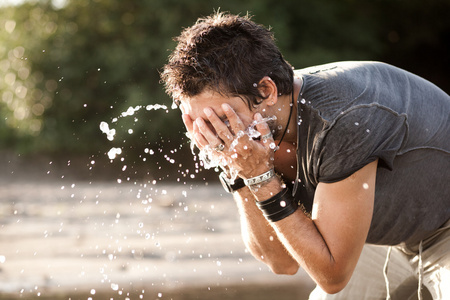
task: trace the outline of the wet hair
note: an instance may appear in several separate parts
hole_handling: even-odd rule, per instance
[[[161,74],[162,81],[165,85],[166,91],[176,102],[186,97],[193,97],[207,90],[219,93],[224,96],[237,96],[246,101],[250,108],[259,105],[265,98],[258,88],[258,83],[264,76],[268,76],[275,82],[279,95],[290,94],[293,88],[293,68],[283,57],[275,42],[274,36],[270,30],[252,21],[250,16],[241,16],[218,12],[208,17],[201,18],[192,26],[183,30],[180,36],[174,38],[178,43],[171,55]]]

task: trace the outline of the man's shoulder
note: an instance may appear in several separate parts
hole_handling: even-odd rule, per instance
[[[389,69],[392,68],[399,69],[387,63],[379,61],[338,61],[334,62],[318,65],[308,67],[294,70],[295,74],[314,74],[333,70],[338,69],[346,71],[356,70],[362,68],[385,68]]]

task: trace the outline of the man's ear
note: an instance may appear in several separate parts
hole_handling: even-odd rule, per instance
[[[260,81],[258,85],[258,88],[261,94],[264,98],[264,102],[268,105],[271,106],[277,103],[278,97],[277,93],[278,93],[277,87],[275,83],[269,76],[264,76]]]

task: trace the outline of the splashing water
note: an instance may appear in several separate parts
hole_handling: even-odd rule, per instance
[[[111,158],[111,160],[115,159],[116,156],[122,154],[122,149],[120,148],[114,147],[110,149],[107,154],[110,160]]]
[[[270,117],[266,117],[259,121],[253,121],[251,125],[244,131],[241,131],[237,133],[235,138],[230,146],[230,150],[233,151],[236,146],[239,142],[239,139],[246,135],[247,135],[249,139],[255,139],[261,136],[260,132],[255,129],[256,125],[268,122],[269,121],[274,121],[277,119],[275,115]]]
[[[109,128],[109,124],[103,121],[100,124],[100,130],[107,135],[107,139],[110,141],[113,141],[114,139],[115,133],[116,135],[116,131],[115,129],[111,129]]]
[[[208,169],[229,166],[230,158],[222,156],[218,156],[216,151],[208,145],[199,151],[198,155],[199,159],[203,162],[205,169]],[[238,145],[240,140],[246,135],[249,139],[256,139],[260,137],[261,133],[255,129],[256,125],[277,120],[276,116],[269,116],[271,117],[266,117],[259,121],[253,121],[245,130],[237,132],[235,137],[230,146],[229,151],[234,151],[235,147]],[[236,179],[238,174],[238,170],[231,168],[229,169],[232,180]],[[194,143],[191,138],[191,149],[194,155]],[[271,149],[276,149],[276,145],[272,142],[270,146]],[[189,134],[186,135],[190,138]]]
[[[167,106],[159,104],[153,104],[155,105],[139,106],[134,107],[130,106],[126,111],[121,113],[119,117],[116,117],[112,119],[111,123],[116,123],[120,117],[121,118],[131,116],[132,116],[138,111],[144,108],[148,111],[162,109],[167,110]],[[116,134],[116,130],[110,127],[108,123],[104,121],[102,121],[99,126],[102,133],[106,134],[108,140],[113,141]],[[122,148],[111,148],[107,154],[112,161],[118,155],[122,154]],[[132,130],[127,131],[131,134]]]
[[[131,107],[131,106],[124,112],[122,112],[120,116],[113,119],[112,122],[113,123],[117,122],[120,117],[125,117],[134,115],[136,112],[145,107],[143,106],[139,106]],[[162,109],[167,109],[167,106],[158,104],[153,104],[155,105],[149,105],[145,106],[146,111]]]

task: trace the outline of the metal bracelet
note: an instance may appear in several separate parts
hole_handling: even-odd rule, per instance
[[[258,176],[247,179],[244,179],[244,182],[246,186],[250,186],[254,185],[259,184],[268,180],[275,176],[275,172],[274,169],[270,169],[270,170]]]

